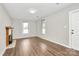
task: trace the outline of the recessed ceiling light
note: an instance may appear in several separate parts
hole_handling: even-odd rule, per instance
[[[29,8],[29,12],[32,14],[34,14],[38,11],[36,9],[32,8],[30,10]]]

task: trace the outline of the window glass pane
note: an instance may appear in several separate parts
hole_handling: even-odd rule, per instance
[[[28,28],[28,23],[23,23],[23,27],[26,28]]]
[[[28,30],[27,29],[22,32],[24,33],[28,33]]]
[[[43,29],[45,27],[45,23],[43,21]]]
[[[29,33],[29,28],[28,30],[29,23],[23,23],[23,33]]]
[[[42,21],[42,34],[46,34],[46,25],[45,21]]]
[[[45,34],[46,34],[46,30],[44,29],[42,29],[42,33]]]

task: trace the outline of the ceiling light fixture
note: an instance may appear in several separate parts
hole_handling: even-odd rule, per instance
[[[30,10],[29,8],[29,12],[32,14],[34,14],[38,11],[36,9],[32,8]]]

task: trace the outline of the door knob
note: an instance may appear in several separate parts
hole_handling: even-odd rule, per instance
[[[74,32],[70,32],[73,34],[74,34]]]
[[[72,31],[74,31],[73,28]]]

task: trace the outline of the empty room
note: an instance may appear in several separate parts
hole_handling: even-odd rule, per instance
[[[0,55],[3,56],[79,56],[79,31],[76,30],[79,30],[79,3],[0,3]]]

